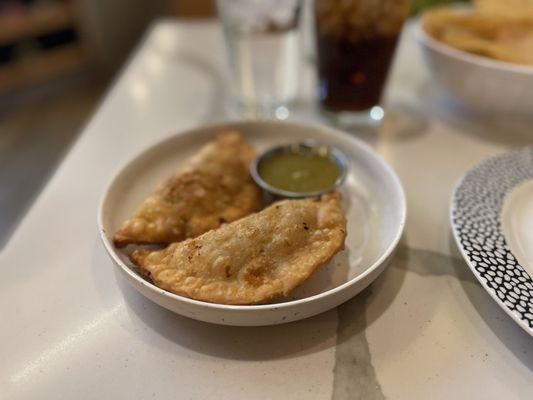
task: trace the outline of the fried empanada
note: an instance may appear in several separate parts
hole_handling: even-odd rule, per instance
[[[114,243],[118,248],[130,244],[167,244],[198,236],[205,232],[218,227],[225,222],[231,222],[260,209],[262,204],[262,196],[260,188],[254,183],[249,174],[249,165],[256,155],[254,150],[239,132],[229,131],[218,135],[214,141],[207,144],[187,163],[182,171],[171,177],[143,202],[133,217],[125,222],[114,236]]]
[[[317,268],[327,263],[338,252],[343,249],[346,233],[346,221],[341,208],[339,193],[331,193],[318,199],[286,200],[275,203],[262,211],[208,232],[196,238],[173,244],[162,250],[155,251],[137,250],[131,256],[134,263],[158,286],[176,294],[203,301],[225,304],[254,304],[263,303],[286,295],[311,276]]]

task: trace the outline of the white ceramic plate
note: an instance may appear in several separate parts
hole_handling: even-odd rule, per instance
[[[149,148],[130,161],[112,180],[103,197],[98,214],[98,222],[102,241],[121,275],[143,295],[160,305],[179,314],[207,322],[232,325],[272,325],[302,319],[328,310],[348,300],[369,285],[384,268],[402,233],[406,216],[406,205],[403,189],[395,173],[371,148],[349,135],[323,126],[276,122],[241,122],[199,128],[175,135]],[[263,305],[245,306],[220,305],[194,300],[176,295],[159,288],[139,275],[127,256],[112,245],[112,235],[124,220],[130,216],[145,197],[163,180],[174,172],[183,162],[216,134],[226,127],[235,128],[244,134],[257,150],[261,152],[273,146],[309,139],[314,139],[342,150],[349,160],[349,172],[345,183],[341,189],[344,209],[348,222],[348,232],[345,250],[335,256],[331,263],[319,270],[284,302]]]
[[[451,212],[451,220],[454,236],[464,258],[474,274],[488,292],[500,306],[508,314],[525,330],[533,337],[533,246],[533,146],[487,159],[467,173],[456,188],[452,199]]]

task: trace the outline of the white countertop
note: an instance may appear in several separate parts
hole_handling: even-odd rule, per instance
[[[527,399],[533,396],[533,340],[506,315],[479,285],[455,249],[448,222],[448,204],[454,184],[466,170],[484,158],[513,146],[532,142],[526,127],[514,122],[472,119],[446,102],[431,85],[409,30],[405,31],[386,96],[391,116],[377,135],[362,135],[397,171],[405,187],[408,201],[408,221],[402,244],[390,266],[369,289],[337,309],[303,321],[274,327],[238,328],[201,323],[174,314],[154,304],[114,277],[113,266],[99,241],[96,226],[96,211],[100,196],[113,172],[147,145],[177,131],[224,118],[223,98],[224,92],[223,66],[225,53],[219,28],[215,23],[182,23],[168,20],[157,22],[120,76],[74,146],[0,255],[0,399],[190,399],[417,399]],[[313,85],[308,83],[304,92],[310,94]]]

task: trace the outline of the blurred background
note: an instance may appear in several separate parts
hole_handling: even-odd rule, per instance
[[[191,18],[215,18],[215,8],[212,0],[0,0],[0,226],[0,248],[35,197],[64,155],[117,72],[153,20],[162,17]],[[419,12],[422,8],[440,3],[451,2],[444,0],[414,0],[413,13]]]

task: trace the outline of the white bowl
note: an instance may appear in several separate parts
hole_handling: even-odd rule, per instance
[[[406,216],[406,205],[403,189],[395,173],[370,147],[349,135],[324,126],[276,122],[241,122],[214,126],[202,127],[174,135],[145,150],[122,168],[112,180],[103,197],[98,214],[98,223],[101,238],[119,274],[147,298],[168,309],[185,316],[208,322],[231,325],[269,325],[299,320],[328,310],[348,300],[369,285],[383,270],[402,233]],[[238,129],[260,151],[279,145],[310,139],[341,149],[349,162],[347,178],[341,189],[343,197],[343,207],[348,223],[345,250],[336,255],[328,265],[323,267],[293,293],[289,301],[264,305],[240,306],[215,304],[199,301],[176,295],[157,287],[142,277],[124,253],[113,246],[112,237],[124,219],[128,218],[157,184],[175,171],[183,161],[224,128]]]
[[[533,67],[503,62],[480,56],[456,49],[433,38],[423,30],[421,17],[415,25],[415,36],[421,48],[422,54],[434,80],[450,95],[466,108],[477,113],[496,113],[525,116],[533,116]],[[461,10],[465,7],[456,7]]]

